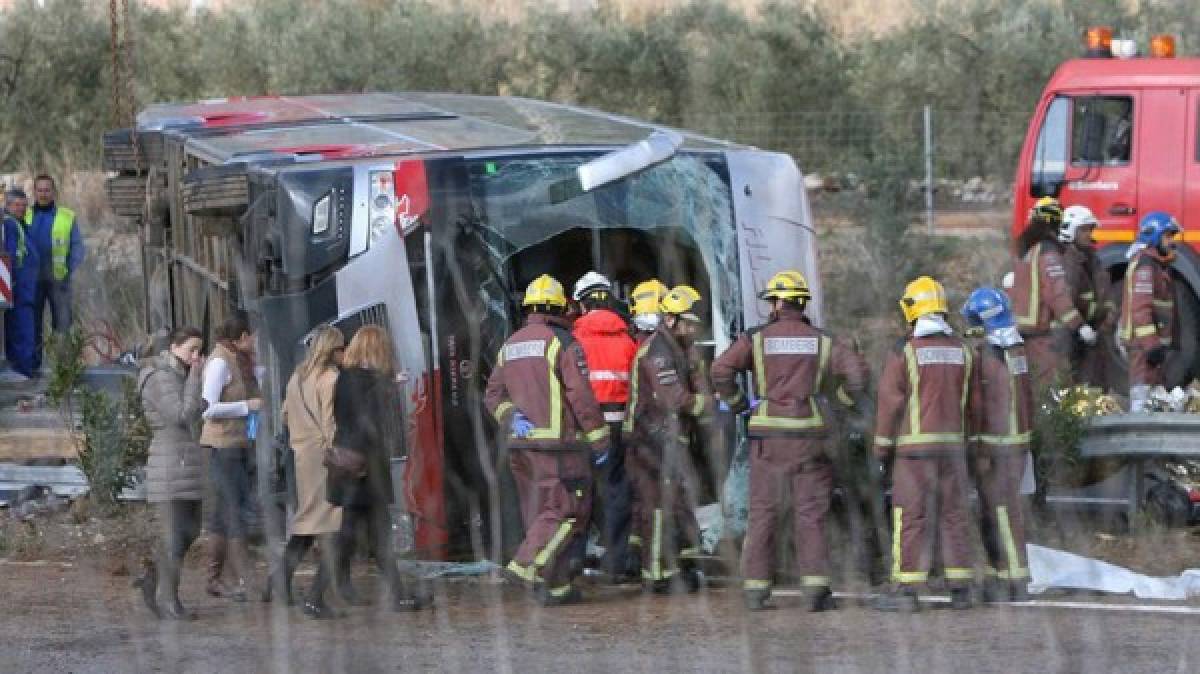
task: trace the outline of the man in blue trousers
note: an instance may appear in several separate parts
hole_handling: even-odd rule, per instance
[[[39,272],[39,261],[35,248],[29,240],[24,222],[28,201],[25,191],[18,189],[9,189],[5,194],[3,221],[4,248],[10,262],[13,296],[13,305],[4,315],[5,345],[5,355],[13,371],[26,378],[35,376],[34,310]]]
[[[25,215],[25,221],[29,228],[28,232],[39,261],[39,272],[34,308],[35,372],[40,369],[44,344],[43,335],[44,313],[47,302],[50,306],[52,327],[55,332],[67,331],[72,323],[70,282],[74,272],[83,260],[85,252],[79,224],[73,211],[56,203],[56,183],[50,175],[40,174],[34,180],[35,205]]]

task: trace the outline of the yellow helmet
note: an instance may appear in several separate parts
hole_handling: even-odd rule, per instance
[[[566,307],[566,296],[562,285],[555,279],[548,275],[542,275],[532,281],[528,286],[524,295],[523,306],[552,306],[562,308]]]
[[[700,293],[691,286],[681,285],[675,287],[662,298],[658,309],[663,313],[677,315],[684,319],[698,322],[700,320],[693,310],[695,306],[701,299]]]
[[[1031,210],[1030,217],[1031,223],[1043,223],[1057,227],[1061,225],[1063,218],[1063,209],[1061,204],[1055,197],[1041,197],[1035,204]]]
[[[907,323],[911,323],[923,316],[936,313],[948,313],[948,307],[944,288],[939,282],[928,276],[921,276],[908,284],[899,303]]]
[[[632,301],[632,312],[634,316],[657,313],[661,300],[669,293],[669,288],[657,279],[651,279],[638,284],[633,290],[630,297]]]
[[[785,270],[774,275],[767,283],[765,287],[758,295],[759,299],[766,300],[776,299],[785,300],[810,300],[811,294],[806,279],[800,272],[792,270]]]

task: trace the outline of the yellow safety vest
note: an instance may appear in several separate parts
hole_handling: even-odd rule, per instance
[[[66,278],[68,271],[67,260],[69,255],[71,234],[75,223],[75,213],[70,209],[56,205],[56,211],[51,230],[53,272],[55,280],[61,281]],[[26,212],[25,218],[26,224],[32,225],[34,208],[30,207]]]

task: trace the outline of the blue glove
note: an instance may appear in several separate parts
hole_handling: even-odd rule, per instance
[[[609,451],[605,451],[597,454],[593,454],[593,458],[592,462],[595,467],[601,467],[606,464],[609,457]]]
[[[730,406],[723,400],[719,400],[717,406],[719,411],[727,413],[731,411]]]
[[[749,396],[748,401],[747,414],[755,411],[760,404],[761,400],[753,396]]]
[[[514,436],[522,439],[527,438],[532,431],[534,427],[531,421],[521,412],[517,411],[513,416],[511,422],[511,429]]]
[[[246,422],[246,431],[248,440],[252,441],[256,440],[259,420],[259,413],[256,411],[251,411],[248,416]]]

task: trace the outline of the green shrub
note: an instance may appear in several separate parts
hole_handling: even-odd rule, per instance
[[[81,380],[85,369],[82,356],[85,339],[80,330],[76,328],[64,333],[55,333],[47,339],[47,358],[51,369],[46,397],[60,409],[74,442],[80,469],[88,479],[93,500],[107,504],[114,503],[121,492],[131,486],[138,470],[146,461],[151,432],[144,414],[135,381],[129,378],[123,379],[121,396],[116,399],[106,393],[86,387]]]

